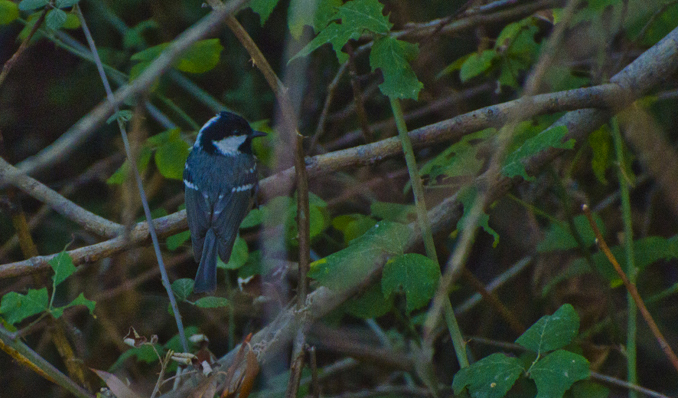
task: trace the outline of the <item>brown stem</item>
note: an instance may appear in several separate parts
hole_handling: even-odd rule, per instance
[[[662,334],[649,311],[645,305],[635,285],[631,283],[607,245],[595,222],[587,205],[583,205],[582,208],[596,237],[596,242],[612,265],[624,284],[627,290],[632,297],[642,315],[658,342],[660,347],[677,371],[678,371],[678,358]]]
[[[358,78],[357,67],[356,69],[355,60],[356,56],[350,43],[345,46],[349,55],[349,65],[352,89],[353,90],[354,100],[356,108],[356,112],[366,143],[373,142],[374,138],[370,129],[368,118],[364,106],[364,101]]]

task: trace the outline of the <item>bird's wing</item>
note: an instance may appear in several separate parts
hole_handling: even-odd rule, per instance
[[[212,212],[212,207],[208,199],[204,197],[202,193],[198,190],[186,187],[185,192],[185,200],[187,215],[192,242],[194,257],[197,263],[200,260],[202,253],[205,236],[210,225],[210,216]]]

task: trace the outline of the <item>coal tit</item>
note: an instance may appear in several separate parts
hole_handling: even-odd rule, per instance
[[[195,261],[200,263],[195,279],[194,293],[210,293],[216,291],[217,279],[217,253],[223,262],[228,262],[241,223],[251,207],[258,185],[256,159],[252,153],[251,143],[253,138],[264,136],[265,133],[253,130],[246,120],[235,114],[223,111],[208,121],[199,132],[195,143],[187,159],[183,175],[186,208]]]

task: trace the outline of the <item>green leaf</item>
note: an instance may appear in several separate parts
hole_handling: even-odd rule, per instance
[[[415,206],[396,203],[380,202],[376,201],[371,203],[370,208],[371,215],[374,217],[383,219],[388,221],[399,222],[405,224],[416,221],[416,210]]]
[[[401,99],[408,98],[417,100],[419,92],[423,88],[423,84],[417,78],[409,63],[411,60],[415,59],[418,53],[418,45],[398,40],[390,36],[376,38],[370,54],[370,64],[373,71],[378,68],[382,70],[384,81],[379,87],[382,93],[392,98],[397,98]]]
[[[241,267],[247,262],[249,255],[249,250],[246,241],[239,236],[238,236],[235,241],[231,255],[228,263],[224,263],[223,259],[219,259],[217,266],[223,269],[229,269],[233,270],[237,269]]]
[[[590,377],[589,363],[585,358],[580,355],[564,350],[558,350],[548,355],[536,363],[530,370],[530,378],[534,380],[537,386],[538,393],[537,398],[561,398],[569,388],[576,382]]]
[[[80,293],[78,297],[65,306],[61,307],[53,308],[51,309],[51,313],[55,318],[59,318],[63,313],[66,309],[75,306],[82,305],[88,308],[91,315],[92,315],[95,308],[96,302],[85,298],[84,294]]]
[[[504,397],[524,370],[520,361],[516,358],[507,356],[501,353],[495,353],[478,361],[469,367],[463,368],[455,374],[452,386],[456,395],[461,394],[464,388],[467,388],[472,398],[499,398]]]
[[[661,259],[669,260],[678,258],[678,235],[670,238],[666,238],[654,236],[641,239],[634,241],[634,256],[635,262],[638,272],[642,271],[649,265]],[[592,260],[597,268],[602,272],[605,277],[612,281],[613,285],[621,280],[603,252],[598,252],[592,255]],[[625,250],[625,246],[619,245],[610,249],[624,271],[628,273],[628,267],[626,263]],[[591,270],[588,263],[585,258],[578,258],[571,263],[569,268],[573,267],[576,269]]]
[[[606,123],[588,136],[588,142],[592,150],[593,155],[591,161],[591,166],[597,179],[603,184],[607,184],[605,173],[607,169],[611,164],[612,146],[612,139],[609,127]]]
[[[502,170],[503,174],[511,178],[517,176],[522,176],[526,181],[534,180],[533,177],[528,176],[524,165],[522,161],[545,150],[552,148],[572,149],[574,146],[574,138],[563,143],[562,140],[568,131],[566,126],[557,126],[555,127],[546,129],[537,135],[525,141],[523,145],[506,157]]]
[[[469,186],[459,191],[457,196],[464,208],[462,216],[457,223],[457,230],[461,231],[464,227],[468,216],[471,210],[474,205],[477,194],[477,188],[474,186]],[[486,232],[494,237],[493,246],[495,248],[499,241],[499,234],[489,226],[489,215],[483,212],[478,219],[478,225],[482,227]]]
[[[19,17],[19,7],[14,2],[7,0],[0,0],[0,25],[5,25],[9,24],[15,20]]]
[[[124,122],[130,121],[133,116],[133,112],[130,110],[119,110],[121,111],[115,113],[107,119],[106,124],[110,124],[114,122],[119,118]]]
[[[436,75],[436,79],[440,79],[444,76],[451,74],[455,71],[460,70],[465,61],[472,55],[476,53],[471,53],[466,55],[465,55],[457,59],[446,67],[440,72]]]
[[[488,128],[474,133],[465,135],[461,140],[446,149],[433,159],[428,162],[421,168],[420,173],[423,176],[428,176],[429,185],[436,185],[438,178],[441,176],[449,177],[474,176],[480,171],[484,163],[482,159],[477,159],[478,146],[477,141],[483,142],[496,134],[496,129],[492,128]]]
[[[407,225],[383,221],[377,224],[361,237],[354,239],[346,249],[341,250],[311,264],[311,268],[308,276],[316,280],[322,285],[334,290],[340,291],[351,287],[368,277],[374,269],[375,264],[388,256],[402,254],[405,246],[410,239],[411,231]]]
[[[209,297],[205,297],[201,298],[195,302],[195,305],[200,308],[215,308],[226,307],[230,305],[230,303],[228,299],[221,297],[217,297],[211,296]]]
[[[173,251],[181,247],[184,243],[190,239],[190,231],[184,231],[177,234],[171,236],[166,239],[166,243],[168,250]]]
[[[243,220],[239,228],[251,228],[262,224],[264,220],[264,212],[260,209],[254,209],[251,210]]]
[[[252,0],[249,4],[250,8],[256,13],[260,16],[260,24],[263,26],[278,3],[278,0]]]
[[[579,325],[579,319],[578,315],[571,304],[564,304],[552,315],[546,315],[541,318],[516,340],[516,343],[540,355],[564,347],[570,343],[578,333]]]
[[[172,291],[179,301],[185,301],[190,295],[193,291],[194,284],[194,280],[189,278],[183,278],[174,281],[171,285]]]
[[[38,290],[29,289],[26,296],[15,292],[10,292],[4,295],[0,303],[0,313],[5,314],[5,320],[11,324],[15,324],[29,317],[40,313],[47,310],[49,305],[48,298],[47,288],[42,288]]]
[[[71,7],[78,3],[79,3],[80,0],[56,0],[56,7],[60,8],[64,8]]]
[[[54,286],[56,287],[76,271],[76,267],[74,265],[70,256],[66,251],[62,251],[49,261],[49,265],[53,268],[54,274],[52,278],[54,282]]]
[[[217,37],[213,39],[208,39],[195,42],[181,57],[175,64],[175,66],[178,70],[189,73],[204,73],[216,67],[219,62],[221,52],[224,48]]]
[[[547,252],[559,250],[569,250],[578,247],[577,242],[570,232],[568,225],[564,223],[552,223],[546,233],[543,240],[537,244],[537,252]],[[574,222],[575,228],[582,239],[584,244],[588,247],[595,244],[595,235],[585,215],[579,215],[574,218]],[[601,233],[605,236],[605,228],[602,219],[596,214],[594,214],[594,219]]]
[[[382,287],[378,284],[372,284],[368,290],[361,294],[346,301],[342,308],[348,313],[353,316],[364,319],[377,318],[389,313],[393,306],[394,296],[392,296],[385,298],[382,292]]]
[[[57,30],[61,28],[65,23],[68,18],[66,12],[60,9],[56,8],[49,11],[46,16],[45,21],[47,27],[53,30]]]
[[[105,182],[110,185],[117,185],[121,184],[125,181],[129,174],[129,164],[126,160],[121,167]],[[137,167],[140,173],[143,173],[146,169],[150,161],[152,155],[152,151],[147,146],[142,146],[140,150],[139,157],[137,161]]]
[[[150,344],[145,344],[138,347],[133,347],[122,353],[109,369],[110,371],[114,371],[120,368],[127,359],[131,357],[136,357],[137,361],[148,363],[155,363],[158,359],[158,355]],[[160,357],[164,355],[165,351],[162,346],[156,344],[155,347],[160,355]],[[182,350],[180,348],[179,352]]]
[[[159,172],[167,179],[183,180],[183,173],[185,165],[189,152],[189,145],[182,140],[174,140],[158,148],[155,153],[155,162]]]
[[[80,19],[78,17],[74,12],[68,12],[66,20],[61,28],[65,29],[77,29],[81,27]]]
[[[22,0],[19,4],[18,8],[22,11],[31,11],[39,8],[43,8],[45,6],[49,3],[49,0]]]
[[[347,244],[366,233],[369,230],[378,222],[374,218],[359,214],[352,214],[348,215],[343,215],[336,217],[331,221],[334,228],[342,232],[344,236],[344,242]]]
[[[341,0],[291,0],[288,9],[288,27],[292,36],[298,41],[303,31],[303,27],[307,25],[313,27],[316,33],[323,29],[330,21],[332,17],[337,11],[342,4]]]
[[[387,34],[392,26],[387,17],[382,14],[383,5],[376,0],[354,0],[346,3],[338,9],[338,10],[330,19],[334,20],[339,19],[341,23],[332,22],[324,29],[307,45],[288,61],[290,62],[299,57],[306,56],[324,44],[331,43],[334,50],[340,63],[345,63],[348,59],[348,55],[340,50],[351,39],[358,39],[365,30],[379,34]]]
[[[460,69],[460,80],[464,82],[488,70],[492,66],[492,62],[496,56],[496,51],[492,50],[484,50],[481,54],[475,53],[471,54],[464,62]]]
[[[183,352],[183,344],[181,340],[181,336],[177,333],[170,339],[164,344],[163,348],[169,350],[176,352]],[[197,326],[189,326],[185,328],[185,336],[191,336],[199,334],[199,330]],[[188,342],[189,350],[197,345],[189,340]]]
[[[608,398],[610,393],[610,389],[600,384],[590,381],[586,380],[575,383],[570,390],[572,394],[573,398]]]
[[[406,301],[406,312],[409,313],[428,304],[428,303],[435,293],[440,275],[440,268],[436,262],[421,254],[407,253],[391,259],[385,264],[382,276],[382,292],[385,297],[389,297],[394,293],[400,290],[405,291]]]
[[[342,5],[342,0],[318,0],[315,14],[313,24],[314,31],[317,33],[319,32],[329,24],[338,10]]]

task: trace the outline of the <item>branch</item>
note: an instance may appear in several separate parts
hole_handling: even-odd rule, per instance
[[[672,76],[678,67],[678,29],[674,29],[671,33],[612,78],[612,82],[619,85],[622,93],[632,93],[633,96],[624,96],[619,105],[627,104],[653,87],[659,85]],[[290,308],[283,312],[270,324],[252,337],[251,343],[261,349],[259,360],[264,362],[275,355],[289,343],[293,337],[298,319],[296,308]],[[334,292],[322,286],[307,296],[309,305],[306,314],[309,320],[319,319],[339,306],[362,286],[368,284],[381,270],[388,256],[384,256],[382,260],[372,266],[371,276],[358,286],[342,291]],[[568,135],[565,139],[573,138],[580,142],[610,118],[610,111],[588,109],[570,112],[559,119],[553,127],[564,125],[568,127]],[[461,216],[461,204],[454,195],[446,199],[429,212],[433,233],[440,232],[454,226]],[[493,180],[494,182],[488,189],[489,203],[504,195],[522,179],[518,177],[514,178],[501,177]],[[526,161],[526,170],[533,175],[542,167],[550,163],[553,158],[565,151],[561,149],[553,149],[536,155]],[[227,367],[231,365],[238,347],[219,360],[222,365]],[[421,237],[415,234],[404,249],[409,251],[417,244]],[[190,385],[166,395],[170,397],[181,396]],[[488,176],[482,175],[476,179],[476,184],[482,184]],[[414,223],[409,226],[414,231]]]
[[[88,231],[104,237],[114,237],[122,230],[122,226],[88,211],[72,202],[53,190],[27,175],[4,160],[0,157],[0,182],[10,184],[16,187],[29,195],[53,208],[56,212],[73,221]]]

